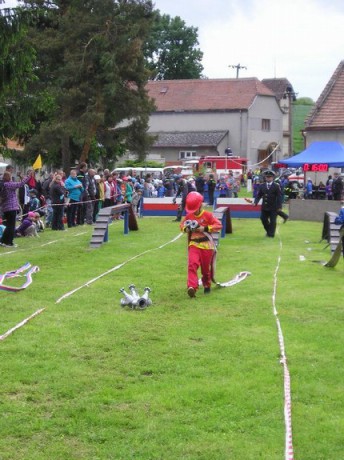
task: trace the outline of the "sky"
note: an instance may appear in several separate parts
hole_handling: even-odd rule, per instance
[[[309,97],[316,101],[340,62],[344,57],[344,0],[171,0],[153,0],[156,9],[172,17],[180,16],[187,26],[198,28],[199,47],[204,54],[202,64],[204,68],[203,75],[209,78],[236,78],[236,69],[229,67],[239,65],[247,68],[239,70],[239,77],[276,78],[287,78],[292,85],[297,97]],[[16,6],[16,0],[0,0],[0,7]]]

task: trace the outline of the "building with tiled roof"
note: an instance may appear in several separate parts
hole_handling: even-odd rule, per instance
[[[274,93],[283,113],[283,142],[282,149],[285,156],[291,156],[294,154],[293,147],[293,141],[292,108],[292,104],[296,99],[296,94],[294,91],[293,87],[287,78],[273,78],[269,79],[263,79],[262,83],[270,89]]]
[[[268,156],[276,145],[282,146],[283,130],[282,124],[283,114],[274,93],[257,78],[239,78],[235,79],[164,80],[160,81],[149,81],[146,86],[149,95],[155,102],[156,110],[151,114],[149,124],[149,132],[157,138],[150,152],[164,159],[166,164],[207,155],[224,155],[227,148],[235,155],[246,157],[252,165],[262,161],[267,164],[271,161],[279,160],[283,154],[281,147],[273,152],[273,156]]]
[[[338,141],[344,144],[344,59],[338,66],[313,107],[305,122],[304,134],[307,147],[314,141]]]

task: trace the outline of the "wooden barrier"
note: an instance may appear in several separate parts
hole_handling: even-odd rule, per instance
[[[141,216],[155,216],[159,217],[170,216],[176,217],[179,204],[181,203],[181,198],[177,198],[175,203],[173,203],[173,197],[165,197],[163,198],[143,198],[141,206],[141,213],[140,211]]]
[[[322,240],[326,240],[330,246],[332,254],[334,252],[340,240],[340,231],[341,225],[334,224],[335,218],[339,215],[334,212],[325,212],[324,216],[322,234]]]
[[[261,210],[261,205],[253,206],[253,199],[249,198],[250,199],[244,198],[220,198],[220,197],[215,200],[214,205],[215,210],[220,207],[224,206],[229,207],[230,211],[231,217],[240,218],[259,218]]]
[[[182,199],[178,198],[176,204],[173,203],[173,197],[165,197],[163,198],[143,198],[141,209],[141,216],[176,216],[178,207]],[[261,205],[255,206],[244,198],[216,198],[213,209],[225,206],[230,208],[231,217],[246,218],[256,218],[260,216]]]
[[[220,220],[222,224],[221,234],[221,238],[225,237],[226,233],[232,233],[232,225],[230,212],[230,208],[226,206],[225,206],[217,208],[214,212],[213,211],[214,216]],[[215,232],[217,233],[212,233],[212,236],[217,246],[219,244],[219,240],[220,232]]]
[[[90,248],[97,248],[101,246],[104,242],[108,241],[108,228],[110,217],[116,215],[123,213],[124,230],[124,234],[128,234],[130,230],[138,230],[138,227],[135,215],[132,209],[131,204],[127,203],[103,208],[99,211],[96,222],[94,226],[93,232],[90,243]]]

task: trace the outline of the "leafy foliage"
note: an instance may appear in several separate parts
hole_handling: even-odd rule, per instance
[[[5,10],[5,14],[0,12],[0,143],[5,143],[5,138],[10,138],[19,132],[24,134],[30,131],[33,127],[32,117],[40,111],[45,102],[42,94],[33,97],[27,94],[27,90],[31,82],[36,79],[35,68],[36,56],[36,52],[32,45],[27,41],[27,32],[31,17],[20,10]]]
[[[153,30],[146,47],[146,55],[148,67],[151,71],[151,78],[155,80],[180,79],[199,79],[202,75],[203,67],[201,63],[203,54],[198,47],[198,29],[194,27],[187,27],[185,23],[179,16],[172,18],[168,15],[162,15],[156,10]]]
[[[35,12],[35,21],[28,29],[27,42],[36,52],[36,68],[37,80],[29,86],[28,91],[30,98],[46,92],[52,102],[51,111],[41,114],[39,125],[35,124],[28,142],[27,151],[32,155],[38,146],[48,152],[53,165],[62,165],[65,169],[76,160],[87,160],[93,163],[98,159],[93,147],[98,144],[103,146],[103,156],[113,160],[127,149],[135,149],[139,155],[145,155],[149,140],[147,134],[148,116],[153,106],[147,95],[144,87],[148,77],[144,64],[142,45],[149,33],[152,15],[152,5],[150,1],[137,0],[133,1],[91,0],[87,2],[76,0],[55,1],[53,8],[50,1],[24,1],[25,11]],[[124,120],[129,121],[119,128]]]
[[[302,105],[293,103],[293,113],[292,111],[293,117],[293,153],[298,153],[304,150],[304,140],[302,135],[302,131],[304,127],[305,120],[313,106],[308,104]]]
[[[292,103],[295,105],[309,105],[313,106],[314,104],[314,102],[312,98],[306,97],[302,97],[297,99]]]

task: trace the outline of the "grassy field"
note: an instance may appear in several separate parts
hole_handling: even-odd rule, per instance
[[[240,283],[225,289],[214,288],[208,297],[201,290],[193,300],[186,296],[186,237],[171,241],[179,234],[177,225],[168,218],[144,218],[139,220],[139,231],[123,235],[123,223],[118,221],[110,226],[109,241],[97,250],[89,250],[91,227],[70,229],[64,232],[45,231],[38,239],[18,239],[19,247],[13,252],[0,248],[0,272],[17,268],[28,261],[41,267],[31,286],[19,293],[0,292],[1,306],[0,335],[40,308],[46,308],[42,313],[0,343],[0,409],[0,460],[154,459],[219,460],[284,459],[283,376],[272,299],[275,272],[278,265],[276,303],[284,336],[291,381],[293,434],[295,458],[306,460],[337,460],[343,458],[344,409],[342,344],[344,340],[342,291],[344,268],[342,259],[335,269],[324,268],[318,261],[330,259],[330,252],[320,240],[322,223],[291,221],[278,227],[276,239],[265,238],[259,219],[233,219],[233,233],[220,240],[217,263],[217,280],[227,281],[243,270],[252,274]],[[145,286],[151,287],[152,306],[140,311],[121,307],[119,289],[132,283],[141,294]],[[58,298],[123,263],[120,267],[57,303]]]

